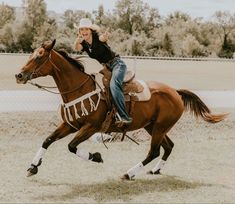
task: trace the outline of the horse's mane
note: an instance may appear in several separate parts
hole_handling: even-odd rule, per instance
[[[59,54],[63,56],[66,60],[72,64],[81,71],[84,72],[85,72],[85,70],[84,65],[80,62],[82,61],[73,58],[69,56],[67,52],[64,50],[56,50]]]

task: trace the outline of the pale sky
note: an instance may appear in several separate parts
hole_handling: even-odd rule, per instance
[[[193,17],[199,17],[208,18],[212,16],[214,12],[219,10],[222,11],[230,11],[231,13],[235,13],[235,0],[142,0],[147,3],[152,7],[158,8],[160,15],[165,16],[172,12],[176,11],[176,10],[184,12],[188,14]],[[116,0],[68,0],[64,1],[52,0],[45,0],[48,10],[53,10],[59,13],[63,13],[67,9],[91,11],[97,9],[99,5],[103,4],[105,11],[109,10],[112,11],[115,5]],[[0,0],[1,4],[3,2],[11,6],[22,6],[22,0]]]

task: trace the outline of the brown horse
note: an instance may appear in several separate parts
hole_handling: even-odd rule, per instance
[[[16,76],[17,83],[25,84],[28,80],[49,75],[52,76],[59,90],[65,106],[75,101],[78,102],[70,106],[71,118],[67,118],[50,136],[46,138],[41,147],[35,156],[28,171],[28,176],[35,175],[38,171],[38,166],[41,165],[42,159],[48,147],[54,142],[65,137],[71,133],[77,132],[74,138],[68,145],[68,150],[85,160],[90,160],[96,162],[103,162],[100,152],[92,153],[81,150],[78,145],[89,138],[95,133],[101,131],[102,124],[106,117],[108,111],[108,106],[105,100],[100,100],[100,92],[96,90],[96,84],[91,76],[85,73],[83,65],[77,60],[70,57],[64,52],[54,50],[55,40],[52,42],[46,42],[41,47],[36,49],[29,59],[27,63]],[[130,169],[122,177],[122,179],[131,179],[147,164],[160,155],[160,145],[164,150],[164,154],[162,158],[149,173],[156,174],[160,171],[171,152],[174,144],[167,135],[168,131],[174,126],[181,116],[185,109],[189,109],[196,117],[200,116],[204,120],[211,123],[215,123],[223,120],[226,116],[225,114],[215,115],[211,114],[209,109],[200,99],[197,95],[187,90],[176,90],[166,85],[155,82],[146,82],[151,92],[151,97],[149,101],[141,102],[137,101],[134,106],[134,110],[132,114],[133,122],[128,126],[120,129],[114,125],[109,128],[108,132],[132,131],[137,129],[144,128],[152,136],[150,148],[149,152],[146,158],[135,166]],[[62,111],[62,118],[65,118],[66,113]],[[87,111],[90,107],[94,107],[92,111]],[[131,106],[127,101],[127,109]],[[86,114],[84,114],[84,110],[87,110]]]

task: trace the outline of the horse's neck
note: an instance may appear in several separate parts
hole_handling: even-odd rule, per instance
[[[61,94],[64,103],[70,102],[71,101],[91,91],[93,86],[93,82],[92,79],[88,79],[88,75],[72,65],[65,59],[61,56],[56,53],[53,53],[57,56],[56,60],[53,60],[54,66],[59,69],[54,69],[52,76]],[[87,82],[84,84],[82,83]]]

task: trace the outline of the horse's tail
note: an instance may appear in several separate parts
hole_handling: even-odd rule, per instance
[[[188,110],[192,113],[193,113],[195,117],[201,117],[207,122],[212,123],[216,123],[221,121],[229,114],[222,114],[214,115],[213,113],[212,115],[210,110],[202,100],[195,94],[187,90],[177,90],[178,94],[181,95],[182,99],[183,100],[185,109]]]

